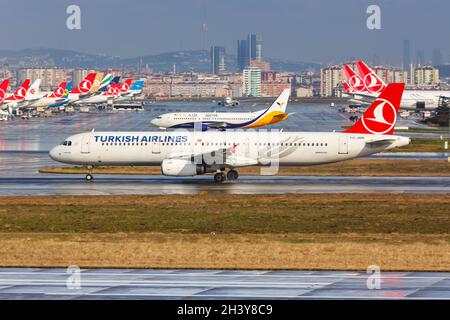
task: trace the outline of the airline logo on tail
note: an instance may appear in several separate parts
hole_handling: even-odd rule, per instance
[[[30,80],[28,79],[26,79],[14,93],[14,94],[6,99],[6,100],[13,101],[23,101],[25,98],[30,84]]]
[[[364,90],[365,86],[362,79],[348,66],[346,65],[343,67],[346,77],[348,80],[348,84],[344,84],[344,86],[347,92],[360,92]]]
[[[6,93],[9,83],[9,80],[7,79],[5,79],[0,85],[0,103],[3,103],[4,99],[5,101]]]
[[[65,94],[66,82],[62,82],[54,91],[49,97],[50,98],[62,98],[64,95]]]
[[[131,83],[133,79],[127,79],[122,85],[120,88],[120,91],[123,93],[127,93],[130,88]]]
[[[91,73],[87,75],[84,80],[81,81],[75,89],[73,89],[71,93],[78,94],[88,94],[92,86],[96,76],[96,73]]]
[[[348,133],[375,134],[393,134],[401,99],[405,84],[403,83],[392,83],[386,87],[386,88],[355,124],[350,128],[344,131]]]
[[[365,63],[361,61],[357,61],[356,64],[359,73],[364,80],[364,84],[366,89],[371,93],[378,93],[385,89],[386,87],[385,83],[376,75],[374,71],[369,68]]]

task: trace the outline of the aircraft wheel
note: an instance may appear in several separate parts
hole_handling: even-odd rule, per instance
[[[230,170],[227,174],[227,179],[231,181],[236,180],[238,179],[239,175],[237,171],[235,170]]]
[[[225,181],[226,179],[226,177],[224,173],[223,172],[219,172],[214,175],[214,181],[218,183],[221,183]]]
[[[91,182],[93,179],[93,175],[89,174],[87,174],[85,178],[87,180],[85,181]]]

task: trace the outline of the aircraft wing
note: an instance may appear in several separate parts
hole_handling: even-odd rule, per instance
[[[210,128],[215,128],[219,129],[222,128],[226,128],[226,123],[224,122],[215,122],[217,123],[213,123],[206,125]]]
[[[236,152],[238,145],[233,145],[232,147],[226,148],[221,148],[209,152],[201,153],[174,153],[168,156],[169,159],[183,159],[188,160],[195,161],[199,163],[207,163],[205,164],[213,163],[213,159],[216,164],[232,167],[238,167],[256,165],[258,164],[258,160],[239,155],[239,152]]]

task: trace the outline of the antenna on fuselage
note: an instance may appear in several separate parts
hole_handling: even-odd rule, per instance
[[[91,132],[92,133],[94,133],[95,132],[95,128],[93,128]]]

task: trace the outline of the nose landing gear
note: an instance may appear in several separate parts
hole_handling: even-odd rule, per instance
[[[87,166],[88,172],[85,178],[87,182],[91,182],[93,181],[93,177],[92,173],[93,167],[92,165],[89,165]]]

